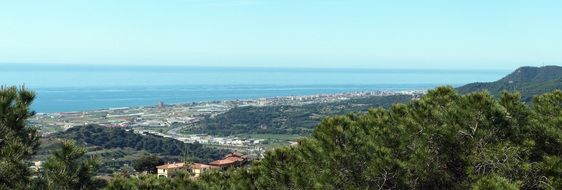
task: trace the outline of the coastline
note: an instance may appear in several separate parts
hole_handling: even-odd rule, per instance
[[[64,113],[87,112],[120,108],[134,108],[154,106],[160,102],[164,102],[171,105],[194,104],[199,104],[207,102],[228,101],[250,101],[260,99],[275,99],[287,97],[291,97],[296,98],[301,97],[325,95],[333,95],[360,92],[393,92],[408,91],[412,90],[417,91],[430,89],[440,85],[436,84],[413,84],[394,87],[390,87],[393,85],[374,85],[342,86],[338,85],[328,86],[306,86],[302,87],[294,86],[289,86],[281,88],[277,86],[270,86],[264,89],[260,86],[248,85],[228,87],[206,87],[209,89],[196,88],[191,86],[187,87],[155,87],[138,89],[131,87],[93,89],[91,88],[86,88],[78,90],[74,89],[41,89],[37,90],[38,96],[37,101],[32,105],[33,109],[42,114]]]
[[[157,106],[161,102],[163,102],[170,106],[192,105],[212,103],[223,102],[223,103],[230,102],[236,103],[237,102],[254,102],[260,100],[273,101],[273,102],[281,100],[296,99],[303,99],[326,98],[340,96],[347,97],[354,97],[353,94],[369,93],[374,94],[397,94],[418,93],[422,93],[436,85],[430,85],[426,85],[432,87],[420,88],[409,88],[405,87],[401,88],[378,90],[366,90],[354,91],[352,90],[340,92],[326,93],[320,93],[304,95],[285,95],[269,96],[246,98],[238,98],[216,99],[211,100],[191,101],[193,102],[188,101],[167,103],[162,100],[154,101],[154,104],[150,105],[149,104],[125,106],[108,107],[95,109],[91,109],[85,108],[81,110],[65,111],[41,112],[36,112],[40,114],[74,113],[90,112],[103,111],[107,111],[125,109],[132,109],[147,108]],[[62,93],[65,91],[57,91]],[[58,100],[61,101],[67,101],[65,100]]]
[[[223,100],[207,101],[188,103],[166,104],[163,102],[153,105],[134,107],[124,107],[110,108],[88,111],[63,112],[45,113],[37,113],[30,121],[32,125],[37,126],[46,134],[63,130],[76,126],[94,124],[109,127],[120,127],[149,128],[153,127],[162,128],[169,128],[179,125],[191,125],[206,117],[212,117],[226,112],[235,107],[254,106],[265,106],[288,105],[296,106],[317,103],[327,103],[374,96],[383,96],[406,95],[415,96],[423,94],[426,90],[418,89],[414,90],[388,91],[362,91],[338,93],[328,93],[299,96],[280,96],[238,100]]]

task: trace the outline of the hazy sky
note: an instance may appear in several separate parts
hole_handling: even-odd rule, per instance
[[[377,1],[373,0],[0,0],[0,63],[134,64],[154,65],[239,66],[282,67],[430,68],[446,68],[450,69],[471,68],[509,69],[523,65],[562,64],[562,1],[524,0],[404,1],[400,0]]]

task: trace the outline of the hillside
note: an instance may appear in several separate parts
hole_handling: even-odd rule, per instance
[[[203,147],[201,144],[190,144],[169,138],[164,138],[159,136],[148,134],[144,135],[138,134],[119,128],[111,128],[93,125],[89,125],[87,126],[78,126],[70,129],[57,135],[60,138],[71,139],[88,146],[93,146],[100,147],[104,149],[117,148],[133,148],[131,149],[146,151],[153,154],[158,154],[164,156],[184,156],[187,154],[195,160],[204,162],[219,158],[225,153],[215,149]]]
[[[316,125],[323,119],[329,116],[346,114],[352,112],[366,112],[369,108],[384,107],[388,107],[393,104],[410,101],[413,97],[409,95],[397,95],[393,96],[378,96],[352,99],[338,102],[328,103],[318,103],[299,106],[271,106],[257,107],[251,106],[234,108],[225,113],[212,118],[210,117],[203,119],[197,127],[189,128],[184,132],[191,133],[204,133],[216,135],[253,134],[288,134],[307,135],[311,133]]]
[[[562,89],[562,67],[556,66],[545,66],[543,67],[521,67],[505,77],[495,82],[483,83],[473,83],[457,88],[458,92],[465,93],[484,90],[488,90],[493,95],[498,95],[503,91],[517,91],[521,92],[524,101],[529,102],[533,96],[558,89]]]
[[[87,147],[89,155],[95,155],[102,158],[103,164],[100,173],[111,173],[125,164],[129,164],[134,160],[147,155],[156,155],[166,160],[173,161],[185,159],[186,157],[195,162],[206,162],[221,158],[227,151],[211,148],[207,148],[200,144],[187,144],[177,140],[148,134],[144,135],[134,133],[121,128],[111,128],[94,125],[88,125],[86,126],[78,126],[50,137],[42,139],[41,149],[35,157],[35,159],[42,160],[46,160],[47,156],[54,150],[60,146],[61,139],[67,139],[76,141],[79,145]]]

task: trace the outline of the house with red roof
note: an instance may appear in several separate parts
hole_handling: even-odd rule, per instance
[[[190,168],[191,168],[191,171],[194,176],[194,177],[198,177],[208,170],[214,169],[218,169],[220,167],[205,164],[197,163],[193,163]]]
[[[225,168],[241,166],[246,163],[247,163],[248,159],[247,157],[241,154],[237,153],[233,153],[227,155],[220,160],[213,161],[208,164],[196,163],[191,164],[181,163],[164,164],[164,165],[157,166],[157,172],[158,176],[169,177],[173,177],[177,172],[182,170],[186,171],[190,170],[194,177],[198,177],[208,170]]]
[[[245,156],[241,154],[237,153],[227,154],[222,160],[217,160],[209,163],[209,165],[218,167],[222,168],[226,168],[236,166],[240,166],[244,164],[248,161],[248,158]]]

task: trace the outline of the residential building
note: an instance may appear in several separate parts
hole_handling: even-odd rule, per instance
[[[191,171],[194,176],[194,177],[198,177],[202,174],[208,170],[213,169],[219,168],[218,167],[205,164],[197,163],[193,163],[191,166]]]
[[[209,163],[209,165],[218,167],[223,168],[233,167],[238,166],[245,164],[248,159],[247,157],[241,154],[237,153],[227,154],[222,160],[217,160]]]
[[[162,176],[167,177],[172,177],[180,170],[186,170],[188,169],[185,163],[171,163],[173,164],[168,164],[157,166],[157,173],[158,177]]]

